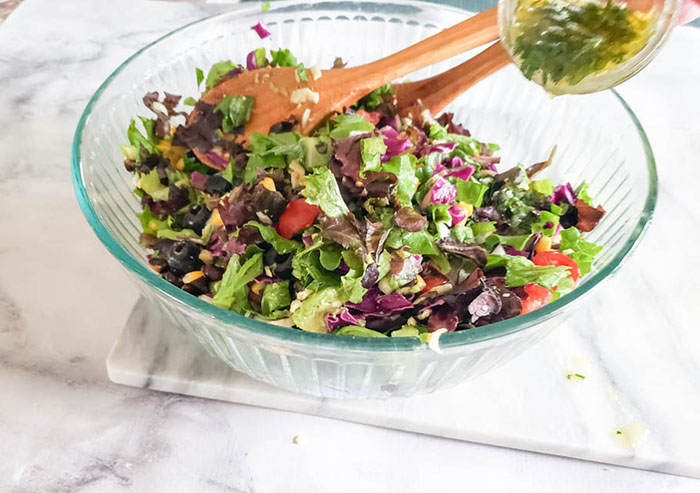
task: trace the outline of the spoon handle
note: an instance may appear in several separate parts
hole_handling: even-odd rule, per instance
[[[371,81],[370,86],[378,87],[417,70],[441,61],[484,44],[498,39],[497,6],[478,14],[441,32],[387,57],[374,62],[346,70],[348,75],[355,79],[361,78],[365,81]]]
[[[423,108],[429,109],[434,116],[445,108],[444,107],[473,85],[509,64],[510,58],[500,42],[496,42],[474,57],[447,71],[436,75],[430,78],[414,82],[393,85],[397,100],[399,111],[403,112],[420,100]]]

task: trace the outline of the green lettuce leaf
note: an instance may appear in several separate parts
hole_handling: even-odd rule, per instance
[[[467,180],[457,179],[456,182],[457,188],[458,200],[472,205],[475,207],[481,207],[485,194],[488,190],[488,186],[480,183],[472,178],[473,179]]]
[[[262,68],[268,65],[269,63],[266,57],[266,49],[264,48],[258,48],[255,50],[255,54],[256,64],[258,68]]]
[[[252,114],[255,99],[249,96],[227,95],[215,106],[215,110],[222,114],[222,130],[226,133],[231,133],[235,130],[245,125],[249,120]]]
[[[292,262],[292,275],[301,282],[302,285],[311,290],[317,290],[328,287],[338,287],[340,284],[340,277],[336,274],[325,269],[320,262],[320,250],[324,245],[323,238],[317,237],[312,245],[294,256]]]
[[[296,67],[298,63],[296,57],[292,54],[290,50],[286,49],[280,49],[278,50],[271,50],[271,55],[272,63],[280,67]]]
[[[595,208],[592,197],[588,193],[589,184],[583,181],[575,190],[575,194],[577,198],[582,200],[588,205]]]
[[[303,63],[298,63],[296,66],[296,75],[297,79],[301,82],[308,82],[309,78],[305,67]]]
[[[184,165],[183,171],[189,176],[192,172],[196,171],[202,174],[208,174],[213,170],[202,163],[194,156],[190,156],[186,153],[183,157],[183,161]]]
[[[373,124],[368,121],[362,116],[358,114],[341,114],[331,119],[332,129],[329,136],[334,139],[340,139],[349,137],[352,133],[361,133],[372,132],[375,128]]]
[[[528,259],[522,256],[515,256],[505,255],[501,256],[493,255],[488,255],[487,268],[498,266],[506,266],[506,285],[510,287],[517,286],[521,286],[531,283],[537,284],[553,291],[556,286],[558,295],[568,292],[573,286],[569,268],[565,266],[538,266]]]
[[[482,143],[474,138],[463,135],[457,134],[448,134],[446,140],[449,141],[458,143],[456,150],[462,151],[466,156],[470,156],[477,155],[481,153]]]
[[[331,139],[326,136],[311,137],[305,136],[299,140],[298,147],[299,150],[298,155],[291,153],[288,155],[288,159],[299,159],[301,163],[309,172],[315,168],[327,165],[330,159],[332,151]]]
[[[367,291],[367,289],[363,287],[361,283],[363,275],[363,271],[359,271],[359,277],[355,271],[349,272],[341,278],[341,284],[346,300],[355,303],[360,303]]]
[[[381,167],[381,163],[380,159],[387,149],[382,137],[377,136],[363,139],[361,142],[362,173],[369,171],[380,171]]]
[[[327,333],[328,331],[325,319],[325,315],[340,308],[345,302],[345,298],[342,290],[331,287],[327,287],[309,295],[293,313],[292,318],[296,326],[305,331],[320,333]]]
[[[357,252],[353,250],[343,250],[341,255],[346,264],[351,270],[360,271],[364,271],[364,264],[361,255]]]
[[[217,84],[223,76],[236,69],[238,66],[231,61],[227,60],[216,63],[212,66],[206,78],[205,86],[207,91],[209,90]]]
[[[156,147],[156,143],[143,136],[139,130],[136,127],[135,121],[132,119],[128,128],[127,134],[130,144],[140,151],[140,148],[143,147],[150,154],[154,154],[158,155],[160,154]],[[139,154],[137,161],[141,162],[140,161],[140,156]]]
[[[319,206],[328,217],[337,217],[345,215],[349,212],[348,208],[341,195],[336,179],[328,167],[320,167],[315,169],[313,174],[307,176],[306,181],[306,185],[302,192],[308,203]]]
[[[448,134],[447,126],[443,126],[438,123],[434,123],[430,125],[429,132],[429,139],[432,141],[443,141],[447,140]]]
[[[252,154],[273,154],[284,155],[293,152],[297,149],[297,144],[301,136],[298,132],[286,132],[264,135],[258,132],[253,132],[249,138]]]
[[[248,284],[263,272],[263,256],[261,252],[250,257],[246,262],[241,265],[240,260],[240,256],[234,254],[229,261],[218,289],[213,298],[213,302],[218,306],[229,309],[241,306],[247,304]]]
[[[142,212],[137,214],[142,226],[143,233],[155,235],[159,230],[168,228],[167,221],[159,219],[155,214],[153,214],[149,207],[145,206]]]
[[[451,205],[449,204],[445,204],[437,205],[431,204],[428,209],[430,221],[436,224],[445,223],[451,226],[452,218],[449,212]]]
[[[447,275],[452,269],[452,265],[444,252],[439,252],[434,255],[428,255],[429,259],[432,261],[441,273]]]
[[[332,272],[339,267],[341,259],[342,247],[336,243],[329,243],[323,245],[320,249],[319,260],[324,269]]]
[[[412,203],[412,199],[417,189],[416,168],[416,158],[411,154],[400,154],[402,155],[392,157],[389,161],[383,164],[382,169],[397,176],[397,182],[395,188],[396,200],[401,206],[410,207]]]
[[[258,176],[257,170],[260,169],[279,168],[283,169],[287,167],[287,163],[282,155],[277,155],[273,154],[265,155],[254,154],[249,157],[244,173],[244,179],[246,183],[253,183]]]
[[[146,137],[153,145],[157,146],[159,140],[155,134],[155,129],[156,119],[150,119],[145,117],[139,116],[139,118],[142,123],[146,133]]]
[[[363,107],[369,111],[373,111],[383,103],[383,99],[382,96],[386,94],[393,94],[394,92],[392,87],[389,83],[374,90],[359,100],[358,107]]]
[[[417,232],[410,232],[397,228],[393,228],[388,236],[385,245],[394,249],[399,249],[404,246],[407,247],[409,252],[413,254],[430,255],[435,255],[439,253],[433,237],[425,230]]]
[[[535,191],[547,195],[552,195],[554,188],[552,179],[544,179],[540,180],[531,181],[530,188]]]
[[[204,79],[204,74],[202,70],[202,69],[198,68],[195,68],[196,78],[198,89]]]
[[[579,230],[575,227],[571,227],[561,231],[561,244],[560,251],[570,250],[574,251],[569,256],[578,264],[581,274],[585,274],[590,272],[592,263],[595,257],[604,247],[587,241],[583,238]]]
[[[556,231],[560,221],[560,216],[547,211],[540,211],[539,219],[531,226],[533,232],[540,232],[547,236],[552,236]],[[550,222],[554,225],[548,228],[545,225]]]
[[[261,301],[261,310],[264,315],[271,316],[274,312],[288,308],[290,306],[291,300],[289,285],[289,281],[281,281],[265,285]]]
[[[359,326],[345,326],[337,329],[333,332],[336,335],[344,336],[367,337],[379,338],[388,336],[380,332],[374,330]]]
[[[451,229],[451,234],[453,238],[459,242],[473,242],[474,238],[474,235],[471,227],[466,225],[461,226],[457,226]]]
[[[279,254],[285,254],[298,252],[304,249],[301,242],[284,238],[271,226],[263,225],[254,221],[249,221],[243,226],[249,226],[257,228],[263,238],[263,240],[270,244]]]
[[[395,330],[391,332],[391,337],[419,337],[421,332],[417,326],[403,325],[401,329]]]
[[[486,235],[496,231],[495,222],[474,222],[471,226],[472,232],[474,237]]]
[[[139,187],[151,197],[154,201],[164,201],[168,200],[169,192],[169,187],[161,184],[156,168],[146,174],[140,175],[139,182]]]
[[[502,245],[508,245],[515,248],[519,250],[523,250],[528,241],[532,235],[527,235],[505,236],[497,235],[493,235],[498,238],[498,242]]]
[[[201,237],[197,233],[190,229],[183,229],[178,231],[168,228],[164,228],[157,231],[156,236],[160,238],[175,240],[186,238],[194,238],[198,239]]]

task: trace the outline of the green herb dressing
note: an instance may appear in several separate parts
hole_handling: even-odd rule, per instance
[[[514,43],[514,52],[521,70],[528,79],[535,79],[544,86],[574,86],[590,75],[604,72],[627,61],[639,52],[647,43],[653,31],[653,13],[629,10],[624,4],[614,4],[609,1],[605,4],[590,2],[577,3],[560,0],[522,0],[516,9],[512,29]]]

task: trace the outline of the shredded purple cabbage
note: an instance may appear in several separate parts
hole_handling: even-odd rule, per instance
[[[190,174],[190,182],[193,187],[197,190],[204,191],[208,180],[208,176],[195,171]]]
[[[383,316],[399,312],[413,308],[413,304],[402,294],[396,292],[385,295],[382,294],[380,290],[376,288],[372,288],[366,292],[360,303],[346,303],[346,306],[363,313],[378,316]]]
[[[425,156],[434,152],[447,153],[451,152],[459,145],[455,142],[446,142],[442,143],[428,145],[423,147],[420,151],[420,156]]]
[[[334,314],[328,313],[325,318],[328,331],[331,332],[340,327],[350,325],[361,325],[363,318],[362,316],[356,316],[350,313],[347,308],[342,307],[338,313]]]
[[[265,285],[274,283],[278,282],[278,279],[273,278],[265,276],[259,276],[254,279],[255,282]]]
[[[262,24],[262,20],[255,25],[250,28],[255,31],[261,39],[263,39],[269,36],[270,36],[271,32]]]
[[[476,168],[470,165],[454,171],[448,173],[446,176],[450,176],[465,180],[469,180],[475,172]],[[457,159],[459,158],[454,158]]]
[[[398,133],[393,127],[388,126],[381,129],[380,131],[383,137],[384,143],[386,145],[387,149],[386,153],[380,157],[382,163],[389,161],[393,157],[402,154],[411,148],[411,143],[409,139],[398,139]]]
[[[461,208],[456,205],[452,205],[448,211],[452,219],[452,226],[455,226],[467,218],[467,211]]]
[[[377,300],[378,306],[382,312],[389,313],[397,312],[413,308],[413,305],[402,293],[394,292],[380,297]]]
[[[527,252],[522,250],[519,250],[509,245],[504,245],[503,247],[506,253],[507,254],[513,256],[519,256],[528,257],[531,255]]]
[[[228,161],[218,154],[214,152],[208,152],[204,154],[208,159],[220,169],[226,169],[230,163]]]
[[[457,187],[440,176],[431,188],[430,193],[430,201],[432,204],[441,205],[452,203],[457,197]]]
[[[254,49],[253,51],[249,52],[246,58],[246,66],[247,70],[254,70],[258,69],[255,51]]]
[[[576,201],[576,197],[573,189],[570,183],[565,184],[567,185],[562,185],[555,187],[550,201],[555,204],[560,204],[563,200],[567,200],[571,206],[575,205]]]
[[[463,166],[464,164],[461,158],[457,156],[456,156],[451,159],[446,159],[445,162],[446,165],[451,168],[458,168]]]

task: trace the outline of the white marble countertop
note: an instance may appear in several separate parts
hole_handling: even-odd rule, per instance
[[[0,491],[227,491],[231,492],[460,491],[699,491],[698,480],[401,432],[309,416],[119,386],[109,382],[105,368],[106,356],[137,298],[137,292],[91,232],[76,203],[69,177],[70,142],[78,117],[90,95],[115,66],[136,49],[178,25],[226,7],[119,0],[82,0],[76,1],[26,0],[0,29],[0,286]],[[682,183],[682,167],[697,164],[700,104],[681,92],[662,91],[668,81],[680,77],[667,70],[693,33],[682,27],[672,36],[667,52],[622,90],[648,131],[657,156],[668,154],[682,142],[684,163],[660,169],[661,183],[677,182],[682,192],[693,194],[698,184]],[[688,83],[700,88],[700,67],[688,68]],[[637,90],[642,84],[660,88],[653,95]],[[697,211],[687,211],[689,224],[698,224]],[[674,201],[675,197],[662,189],[661,200]],[[698,263],[689,267],[698,275]],[[300,445],[291,441],[300,434]]]

